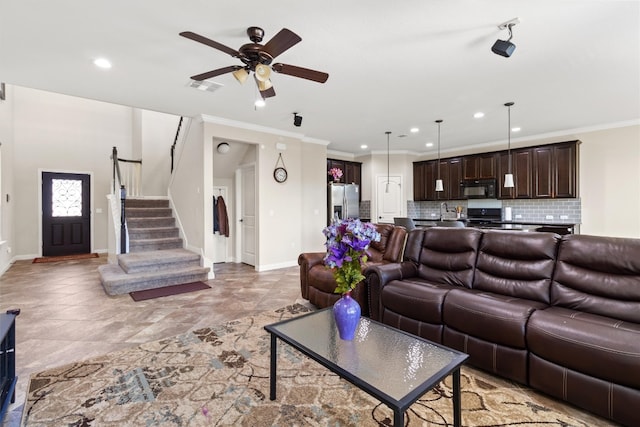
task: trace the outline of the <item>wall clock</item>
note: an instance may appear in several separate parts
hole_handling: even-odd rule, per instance
[[[282,154],[280,153],[277,161],[275,167],[273,175],[276,182],[281,183],[285,182],[288,177],[288,173],[285,166],[284,162],[282,158]],[[282,166],[278,166],[280,162],[282,162]]]

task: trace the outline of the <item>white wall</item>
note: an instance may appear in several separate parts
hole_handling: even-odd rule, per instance
[[[582,141],[580,148],[580,191],[582,202],[582,218],[581,233],[585,234],[640,238],[640,126],[630,126],[611,130],[582,133],[576,136]]]
[[[198,253],[204,248],[204,219],[205,203],[211,203],[209,199],[211,194],[211,181],[206,182],[204,178],[205,165],[210,163],[210,156],[207,160],[203,142],[203,125],[201,121],[193,120],[187,136],[178,148],[178,155],[174,165],[174,173],[169,188],[169,196],[173,202],[174,214],[184,233],[183,237],[187,248]],[[210,207],[206,212],[211,212]]]
[[[258,199],[257,226],[258,233],[256,243],[257,252],[256,269],[260,271],[297,265],[297,258],[303,250],[303,236],[319,233],[319,237],[312,237],[308,245],[304,244],[305,249],[322,250],[324,241],[321,232],[325,225],[326,187],[326,142],[316,141],[308,141],[300,134],[277,131],[271,129],[228,121],[205,116],[203,142],[212,148],[204,150],[204,159],[211,159],[210,152],[215,149],[214,141],[226,140],[254,144],[258,147],[255,153],[257,184],[256,191]],[[288,179],[283,183],[277,183],[272,176],[280,152],[282,153],[285,165],[288,172]],[[215,176],[214,168],[205,166],[205,176]],[[286,145],[286,149],[282,150],[277,148],[278,143]],[[212,194],[210,189],[205,190],[205,194]],[[210,253],[206,258],[214,258]]]
[[[5,100],[0,100],[0,151],[1,161],[0,168],[1,172],[0,179],[0,242],[5,242],[0,245],[0,275],[7,269],[12,258],[15,244],[14,209],[15,196],[13,183],[14,163],[13,155],[14,147],[14,136],[13,115],[14,93],[12,85],[5,85]],[[9,195],[9,201],[6,200]]]
[[[179,117],[173,115],[149,111],[147,110],[142,110],[141,119],[141,139],[142,152],[140,158],[143,159],[142,170],[142,194],[145,196],[166,196],[171,174],[170,149],[174,141],[179,121]]]
[[[13,227],[17,237],[14,247],[15,255],[19,257],[31,257],[40,255],[42,250],[39,232],[41,217],[40,211],[39,188],[41,181],[41,171],[71,172],[91,174],[93,203],[92,230],[93,235],[91,247],[93,251],[107,249],[107,200],[105,195],[110,192],[112,169],[109,157],[113,146],[117,146],[122,155],[130,155],[132,130],[131,125],[131,108],[14,86],[14,164],[20,166],[13,168],[14,192],[13,196],[15,213]],[[102,213],[96,213],[96,209],[102,209]]]

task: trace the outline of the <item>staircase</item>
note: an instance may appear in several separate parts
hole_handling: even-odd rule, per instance
[[[151,289],[198,281],[207,281],[209,268],[201,267],[201,256],[183,248],[183,243],[176,225],[167,199],[127,199],[125,209],[129,239],[129,253],[118,255],[118,263],[99,266],[101,281],[106,293],[110,295],[119,295],[135,291]]]

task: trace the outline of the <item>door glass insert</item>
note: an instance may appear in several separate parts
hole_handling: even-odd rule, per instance
[[[82,216],[82,180],[52,179],[52,217],[69,217]]]

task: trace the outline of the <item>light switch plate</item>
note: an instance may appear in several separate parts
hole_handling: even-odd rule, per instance
[[[551,220],[555,217],[552,215],[546,215],[546,216],[545,218],[549,220]]]

